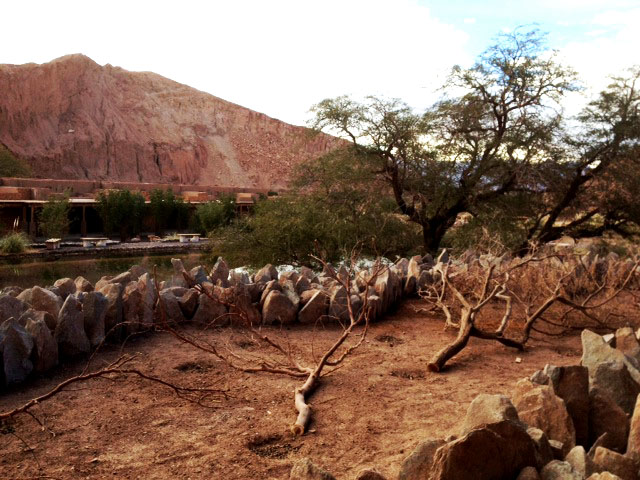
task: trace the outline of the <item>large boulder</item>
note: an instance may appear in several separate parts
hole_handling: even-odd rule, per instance
[[[260,312],[252,302],[252,298],[247,286],[243,284],[239,284],[235,286],[224,290],[226,292],[223,298],[230,305],[229,310],[231,320],[233,323],[237,319],[250,325],[259,325],[262,320],[262,316]]]
[[[640,362],[640,345],[632,327],[619,328],[615,333],[615,345],[617,350],[619,350],[629,357],[633,358],[638,362]]]
[[[30,305],[35,310],[45,311],[51,314],[57,322],[59,312],[62,305],[62,298],[50,291],[37,286],[32,287],[32,288],[24,290],[17,298]]]
[[[598,470],[601,472],[607,471],[618,476],[623,480],[638,480],[638,465],[635,459],[624,456],[616,452],[603,447],[598,447],[593,458],[593,462]]]
[[[157,299],[157,292],[155,282],[151,275],[149,273],[145,273],[138,278],[138,287],[142,294],[142,302],[143,306],[142,315],[140,321],[144,328],[150,328],[154,320],[154,311]]]
[[[76,291],[81,292],[90,292],[94,290],[94,286],[85,278],[81,276],[77,276],[74,282],[74,283],[76,287]]]
[[[591,383],[591,388],[596,388],[610,396],[626,414],[632,415],[638,393],[640,395],[640,385],[635,382],[631,376],[626,365],[620,361],[609,361],[603,362],[592,368]]]
[[[283,293],[273,289],[268,295],[265,300],[262,311],[262,322],[267,325],[276,324],[290,324],[296,321],[297,309],[291,300]]]
[[[509,420],[505,420],[498,423],[491,424],[471,431],[464,436],[441,447],[436,451],[430,480],[482,480],[515,478],[524,467],[536,465],[535,447],[530,437],[520,424]]]
[[[163,322],[174,323],[181,323],[186,321],[186,319],[179,304],[179,297],[174,294],[171,288],[166,288],[160,291],[158,307],[155,312],[155,317],[156,323],[163,324]]]
[[[199,297],[197,309],[192,319],[193,322],[204,325],[217,326],[223,326],[229,324],[230,320],[228,313],[228,309],[226,305],[204,293],[201,293]]]
[[[190,289],[178,299],[179,305],[186,319],[192,319],[198,306],[199,292],[195,289]]]
[[[230,273],[228,265],[224,259],[221,256],[216,262],[213,267],[209,275],[212,283],[221,287],[226,288],[229,286],[229,273]]]
[[[105,320],[109,303],[108,299],[100,292],[95,291],[91,291],[78,295],[82,302],[82,306],[84,329],[90,344],[94,348],[101,344],[104,340],[105,336]]]
[[[419,443],[413,451],[404,460],[401,466],[398,480],[422,480],[428,478],[433,466],[434,458],[436,451],[446,442],[439,440],[425,440]]]
[[[282,287],[278,281],[274,280],[271,280],[265,283],[259,283],[255,285],[264,285],[259,302],[260,308],[262,309],[266,300],[267,296],[274,290],[282,292]]]
[[[501,395],[480,394],[474,398],[468,408],[460,430],[461,436],[478,427],[483,425],[495,423],[505,420],[517,422],[519,421],[518,413],[508,397]]]
[[[553,460],[542,468],[540,474],[541,480],[584,480],[583,476],[574,470],[569,462],[557,460]]]
[[[56,287],[60,293],[61,299],[65,300],[67,296],[76,293],[76,286],[74,281],[70,278],[62,278],[54,281],[54,287]]]
[[[563,400],[574,425],[576,440],[576,444],[585,445],[588,440],[588,423],[589,401],[588,397],[589,385],[589,373],[587,368],[583,366],[565,366],[559,367],[548,365],[544,368],[544,372],[549,379],[549,383],[556,395]]]
[[[525,467],[525,468],[521,470],[521,471],[516,479],[517,480],[540,480],[540,477],[538,472],[536,468],[532,467]]]
[[[626,452],[626,455],[636,459],[636,460],[640,461],[640,394],[636,400],[635,407],[633,411],[633,415],[631,419]]]
[[[107,300],[107,308],[105,318],[105,332],[108,336],[114,328],[122,322],[123,316],[123,302],[122,295],[125,288],[119,283],[105,283],[100,289],[96,288],[96,290],[103,294]]]
[[[336,480],[335,477],[323,469],[313,464],[309,458],[305,457],[296,462],[291,469],[289,479],[292,480]]]
[[[581,478],[585,478],[596,472],[596,467],[591,458],[587,453],[582,445],[578,445],[569,452],[565,458],[565,461],[572,465],[573,470],[581,475]]]
[[[254,283],[266,283],[272,280],[278,280],[278,273],[275,267],[271,264],[267,264],[257,272],[254,276]]]
[[[585,329],[581,334],[583,353],[581,361],[582,365],[587,367],[591,376],[599,364],[610,361],[620,361],[626,365],[629,373],[636,383],[640,384],[640,370],[638,370],[639,364],[635,359],[624,354],[623,352],[612,347],[606,343],[602,336]]]
[[[551,386],[533,384],[530,380],[524,379],[517,383],[513,398],[513,403],[518,412],[520,419],[529,425],[541,429],[550,439],[557,440],[563,443],[564,453],[568,453],[575,445],[575,430],[570,416],[563,400],[554,394]]]
[[[547,436],[541,429],[534,427],[528,427],[526,431],[535,444],[537,465],[540,469],[541,468],[554,459],[554,452]]]
[[[69,295],[62,306],[54,334],[54,337],[57,343],[60,356],[71,357],[83,354],[89,353],[91,346],[84,329],[84,317],[82,309],[82,304],[78,299],[76,295]]]
[[[143,313],[142,291],[139,288],[138,281],[132,281],[125,286],[122,296],[123,314],[123,322],[125,322],[124,328],[127,334],[135,333],[141,330],[141,320]]]
[[[328,316],[333,319],[345,322],[349,321],[349,314],[347,304],[347,291],[342,285],[334,287],[330,292],[329,297],[329,305]]]
[[[23,313],[27,310],[28,306],[21,300],[13,296],[6,294],[2,294],[4,295],[0,295],[0,324],[6,320],[10,318],[19,319]]]
[[[58,361],[58,345],[45,321],[41,319],[33,319],[29,318],[26,322],[25,329],[32,337],[34,346],[31,356],[31,358],[35,372],[40,373],[46,372],[57,365]]]
[[[40,320],[44,321],[47,326],[51,331],[55,330],[56,325],[56,321],[50,313],[43,311],[37,311],[31,308],[29,308],[21,315],[18,321],[21,325],[25,326],[29,319],[36,321]]]
[[[314,324],[319,320],[323,319],[328,313],[329,300],[327,295],[324,291],[315,289],[313,290],[309,290],[303,293],[303,296],[310,293],[308,300],[306,300],[303,306],[298,313],[298,319],[300,323],[307,324]]]
[[[11,318],[4,321],[0,327],[0,352],[2,356],[3,366],[4,380],[6,384],[18,383],[24,381],[33,370],[33,364],[30,357],[34,346],[33,339],[23,326],[19,324],[16,319]]]
[[[207,275],[207,273],[204,267],[200,265],[201,266],[196,266],[192,268],[189,272],[190,277],[194,280],[195,284],[201,285],[207,282],[210,282],[210,278]]]
[[[589,417],[589,444],[592,444],[605,433],[607,433],[605,440],[602,446],[619,452],[624,452],[626,447],[629,430],[629,420],[626,414],[615,402],[610,395],[595,388],[591,388],[589,395],[590,406]]]

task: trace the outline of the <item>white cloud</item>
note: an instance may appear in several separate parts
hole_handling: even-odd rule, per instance
[[[52,1],[11,2],[3,6],[3,17],[13,19],[3,25],[3,37],[14,39],[10,47],[6,41],[0,47],[0,63],[44,62],[69,53],[85,53],[100,64],[109,63],[133,70],[149,70],[289,122],[303,123],[309,106],[327,97],[348,93],[359,95],[374,94],[401,97],[413,106],[424,107],[433,101],[432,90],[436,88],[452,64],[471,62],[465,51],[467,34],[432,17],[428,8],[419,5],[416,0],[326,0],[320,3],[300,0],[238,0],[231,2],[185,0],[179,4],[169,1],[133,1],[89,2],[82,0]]]
[[[464,24],[475,24],[476,22],[476,18],[464,18],[463,21]]]

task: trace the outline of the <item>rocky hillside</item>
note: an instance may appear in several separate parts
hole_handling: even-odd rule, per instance
[[[336,139],[323,135],[311,137],[307,129],[290,125],[149,72],[131,72],[109,65],[102,67],[84,55],[69,55],[46,64],[0,65],[0,143],[31,165],[36,176],[41,178],[80,179],[250,187],[274,189],[284,187],[293,166],[304,159],[318,156],[335,146]]]

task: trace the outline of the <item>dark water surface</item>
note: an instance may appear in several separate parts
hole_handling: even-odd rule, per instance
[[[138,257],[75,259],[62,259],[51,261],[44,261],[40,259],[33,261],[26,260],[15,264],[0,263],[0,288],[11,285],[27,288],[35,285],[44,286],[52,285],[57,279],[68,277],[74,279],[78,276],[82,276],[86,278],[93,284],[103,276],[114,276],[127,270],[133,265],[143,265],[152,273],[153,266],[157,264],[157,272],[159,279],[166,279],[172,272],[171,258],[181,258],[187,270],[197,265],[207,265],[207,257],[201,253],[139,256]]]

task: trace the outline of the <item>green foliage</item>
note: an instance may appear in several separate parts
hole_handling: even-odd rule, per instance
[[[335,151],[320,159],[306,163],[297,170],[293,182],[294,192],[260,201],[255,205],[253,214],[236,222],[226,229],[218,230],[212,235],[214,255],[220,255],[235,265],[261,266],[266,263],[281,264],[314,265],[311,255],[321,256],[330,261],[334,261],[347,257],[354,246],[360,246],[363,255],[405,255],[414,251],[420,243],[419,230],[397,213],[395,204],[383,185],[376,182],[371,172],[362,168],[361,159],[352,157],[350,152]]]
[[[155,189],[151,191],[149,198],[149,210],[154,222],[155,230],[158,235],[162,235],[165,229],[173,227],[179,230],[188,224],[189,208],[182,198],[176,196],[172,190]]]
[[[28,237],[22,233],[13,232],[1,238],[0,239],[0,252],[7,254],[21,253],[25,251],[28,245],[29,241]]]
[[[50,198],[43,208],[39,215],[40,228],[46,237],[53,238],[60,238],[68,232],[69,224],[69,212],[70,210],[69,195],[65,194],[62,198]]]
[[[144,213],[145,201],[144,197],[138,192],[132,192],[128,190],[111,190],[106,193],[101,191],[97,197],[97,209],[103,223],[106,234],[119,233],[121,241],[125,241],[127,237],[138,234],[140,230],[141,221]]]
[[[0,144],[0,177],[28,177],[32,176],[31,168],[26,164],[14,156],[4,145]]]
[[[197,220],[196,230],[203,233],[207,233],[230,224],[235,215],[235,197],[231,194],[222,194],[217,200],[198,205],[196,209],[196,222]]]

